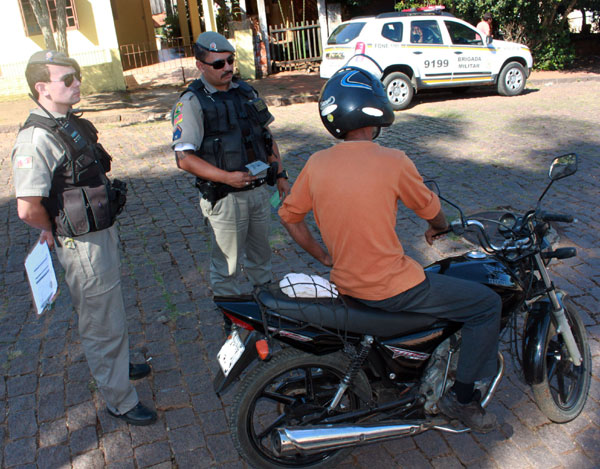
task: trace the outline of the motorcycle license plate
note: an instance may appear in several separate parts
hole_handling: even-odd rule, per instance
[[[239,359],[243,353],[245,348],[237,331],[233,331],[221,348],[217,355],[217,359],[224,375],[227,376]]]

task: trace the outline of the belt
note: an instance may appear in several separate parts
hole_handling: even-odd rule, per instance
[[[252,190],[263,185],[266,181],[266,178],[261,178],[253,181],[249,184],[248,185],[241,188],[236,188],[229,186],[228,185],[227,191],[230,192],[240,192],[245,191]]]

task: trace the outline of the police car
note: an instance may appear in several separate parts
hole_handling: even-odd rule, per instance
[[[408,107],[415,93],[423,89],[463,87],[477,85],[496,85],[499,94],[506,96],[518,95],[524,90],[533,62],[529,48],[521,44],[497,40],[485,35],[468,23],[443,10],[443,6],[419,8],[367,17],[358,17],[340,24],[330,36],[323,52],[320,74],[322,78],[329,78],[357,54],[364,54],[375,60],[383,72],[381,76],[387,95],[394,109],[400,110]]]

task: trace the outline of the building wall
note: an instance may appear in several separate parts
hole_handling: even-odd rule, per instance
[[[125,86],[110,2],[104,0],[74,0],[80,29],[67,32],[69,55],[77,60],[83,70],[82,93],[87,94],[103,91],[124,90]],[[2,44],[2,53],[0,57],[0,96],[24,95],[29,92],[24,76],[25,67],[30,56],[35,52],[45,48],[42,35],[27,37],[21,16],[18,0],[3,0],[4,21],[0,33],[0,44]]]
[[[150,4],[150,0],[111,0],[115,28],[119,45],[134,44],[155,44],[155,37]]]

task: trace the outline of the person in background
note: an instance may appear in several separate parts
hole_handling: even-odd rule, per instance
[[[477,29],[481,31],[485,36],[492,36],[492,26],[493,20],[492,16],[490,12],[486,12],[483,16],[481,21],[477,24]]]

